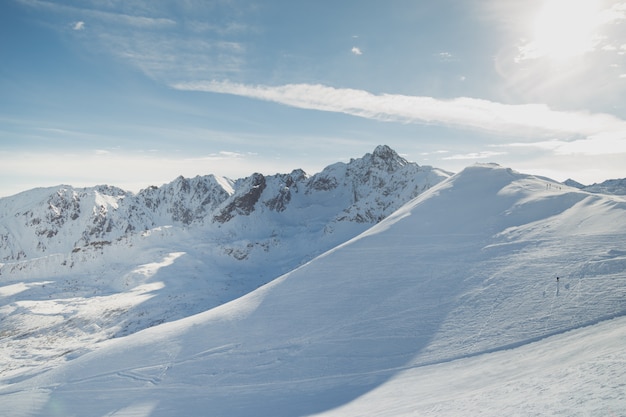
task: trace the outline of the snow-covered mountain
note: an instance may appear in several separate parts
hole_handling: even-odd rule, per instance
[[[5,371],[0,378],[0,404],[16,416],[80,415],[88,416],[320,416],[595,415],[622,415],[626,411],[624,394],[626,350],[626,201],[623,197],[590,193],[565,186],[546,186],[546,180],[494,165],[475,165],[439,183],[361,234],[242,297],[205,312],[103,342],[84,340],[81,349],[58,353],[59,357],[38,365],[33,358],[41,352],[25,345],[21,353],[34,367]],[[150,245],[137,239],[129,249],[133,254],[160,253],[161,261],[144,264],[118,283],[125,291],[95,294],[51,291],[52,279],[28,277],[0,289],[9,302],[2,306],[3,326],[19,310],[62,327],[64,316],[81,309],[81,317],[72,316],[84,329],[101,326],[106,317],[88,313],[86,306],[106,306],[111,312],[132,300],[137,311],[160,294],[177,295],[174,277],[213,265],[199,263],[199,258],[178,252],[179,243],[188,238],[198,244],[197,237],[160,229],[149,236],[159,236]],[[245,213],[251,198],[241,196],[233,210],[226,201],[217,206],[218,213]],[[259,212],[284,213],[257,203],[242,219]],[[246,179],[249,191],[263,185],[259,177]],[[104,273],[109,279],[120,275],[113,263]],[[204,253],[209,249],[190,245],[184,249]],[[297,203],[302,194],[293,194],[288,205]],[[41,332],[40,337],[54,338],[54,332]],[[119,263],[127,262],[121,250]]]
[[[562,183],[566,185],[590,192],[606,194],[619,195],[626,195],[626,178],[622,179],[612,179],[606,180],[601,183],[596,183],[587,186],[580,183],[572,179],[568,179]]]
[[[243,295],[366,230],[416,196],[450,176],[447,172],[407,161],[387,146],[379,146],[372,153],[346,163],[337,163],[310,177],[301,170],[269,176],[258,174],[235,181],[210,175],[188,179],[181,177],[160,187],[150,187],[135,194],[110,186],[79,189],[67,186],[31,190],[0,200],[0,294],[6,295],[0,306],[0,344],[7,366],[0,368],[0,374],[16,371],[82,348],[87,343],[129,334],[141,329],[201,312]],[[42,316],[37,310],[17,308],[23,302],[37,302],[56,313]],[[25,357],[22,353],[28,349],[38,354]]]
[[[574,188],[582,189],[586,186],[585,185],[573,179],[569,178],[563,182],[563,184]]]
[[[588,186],[581,188],[589,192],[609,194],[620,195],[626,195],[626,177],[621,179],[612,179],[608,180]]]
[[[295,170],[291,173],[266,176],[258,173],[236,181],[211,175],[189,179],[181,177],[166,185],[144,189],[136,195],[111,186],[76,189],[70,186],[63,186],[33,190],[0,200],[0,261],[7,262],[36,258],[53,253],[67,253],[95,246],[109,245],[155,228],[166,226],[204,228],[205,233],[227,237],[232,241],[249,238],[251,229],[255,229],[257,237],[277,236],[286,228],[297,227],[299,233],[331,232],[343,223],[363,223],[361,230],[378,222],[415,196],[449,176],[447,172],[407,161],[387,146],[378,146],[373,153],[347,163],[337,163],[310,177],[303,170]],[[243,249],[233,256],[246,257],[250,251]]]

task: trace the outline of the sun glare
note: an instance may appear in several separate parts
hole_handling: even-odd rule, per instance
[[[594,32],[598,25],[599,6],[596,0],[546,0],[543,6],[536,15],[532,25],[532,41],[524,49],[523,53],[528,57],[547,57],[555,59],[565,59],[580,55],[592,50],[596,41]]]

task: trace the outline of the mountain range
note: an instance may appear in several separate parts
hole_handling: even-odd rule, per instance
[[[0,404],[16,416],[79,415],[83,416],[260,415],[284,416],[533,415],[618,415],[624,411],[626,312],[626,201],[622,196],[585,190],[492,164],[475,165],[455,174],[409,162],[385,145],[364,157],[332,165],[312,177],[300,170],[272,176],[257,174],[237,181],[211,176],[182,179],[133,194],[108,186],[80,189],[65,186],[33,190],[0,200],[0,315]]]
[[[372,153],[345,163],[336,163],[311,176],[298,169],[290,173],[267,176],[255,174],[237,181],[211,175],[177,179],[160,187],[149,187],[136,194],[108,185],[77,189],[66,185],[28,191],[0,200],[0,276],[4,285],[22,286],[24,280],[40,279],[48,302],[69,296],[86,297],[98,296],[102,306],[92,299],[65,313],[44,318],[21,309],[7,309],[2,320],[2,333],[8,364],[4,369],[22,368],[22,351],[27,348],[39,350],[39,362],[82,347],[86,340],[98,341],[133,333],[144,328],[204,311],[241,296],[366,230],[424,191],[450,176],[449,172],[409,162],[387,146],[378,146]],[[167,288],[160,290],[141,285],[165,265],[180,271],[168,275]],[[51,344],[41,334],[51,334],[64,343]],[[16,297],[5,299],[8,304],[25,296],[21,292]],[[87,325],[96,315],[97,325]]]
[[[173,227],[189,229],[202,229],[205,234],[233,241],[249,238],[252,230],[259,236],[266,237],[279,234],[286,229],[299,234],[331,234],[344,224],[362,224],[361,231],[387,216],[412,198],[451,175],[445,171],[408,162],[387,146],[378,146],[373,153],[347,163],[337,163],[312,176],[298,169],[290,173],[267,176],[257,173],[237,181],[211,175],[189,178],[180,177],[160,187],[152,186],[135,194],[107,185],[78,189],[68,186],[62,186],[32,190],[0,200],[0,260],[5,262],[36,258],[51,253],[66,253],[111,244],[160,227]],[[233,251],[233,256],[243,258],[249,256],[248,250]]]

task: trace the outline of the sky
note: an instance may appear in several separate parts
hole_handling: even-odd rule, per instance
[[[212,174],[238,179],[258,172],[269,175],[301,168],[312,175],[330,164],[362,156],[385,143],[410,161],[456,172],[476,163],[495,162],[522,172],[547,176],[559,181],[572,178],[586,185],[626,175],[626,0],[388,0],[297,1],[282,0],[4,0],[0,5],[0,197],[32,188],[65,184],[81,187],[105,183],[133,191],[185,177]]]

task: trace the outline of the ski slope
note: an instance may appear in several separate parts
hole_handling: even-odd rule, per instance
[[[433,187],[369,230],[245,296],[202,313],[125,336],[84,346],[88,354],[66,354],[54,366],[46,365],[0,378],[0,406],[15,416],[270,416],[547,415],[625,415],[626,345],[626,202],[622,197],[591,194],[494,165],[476,165]]]

